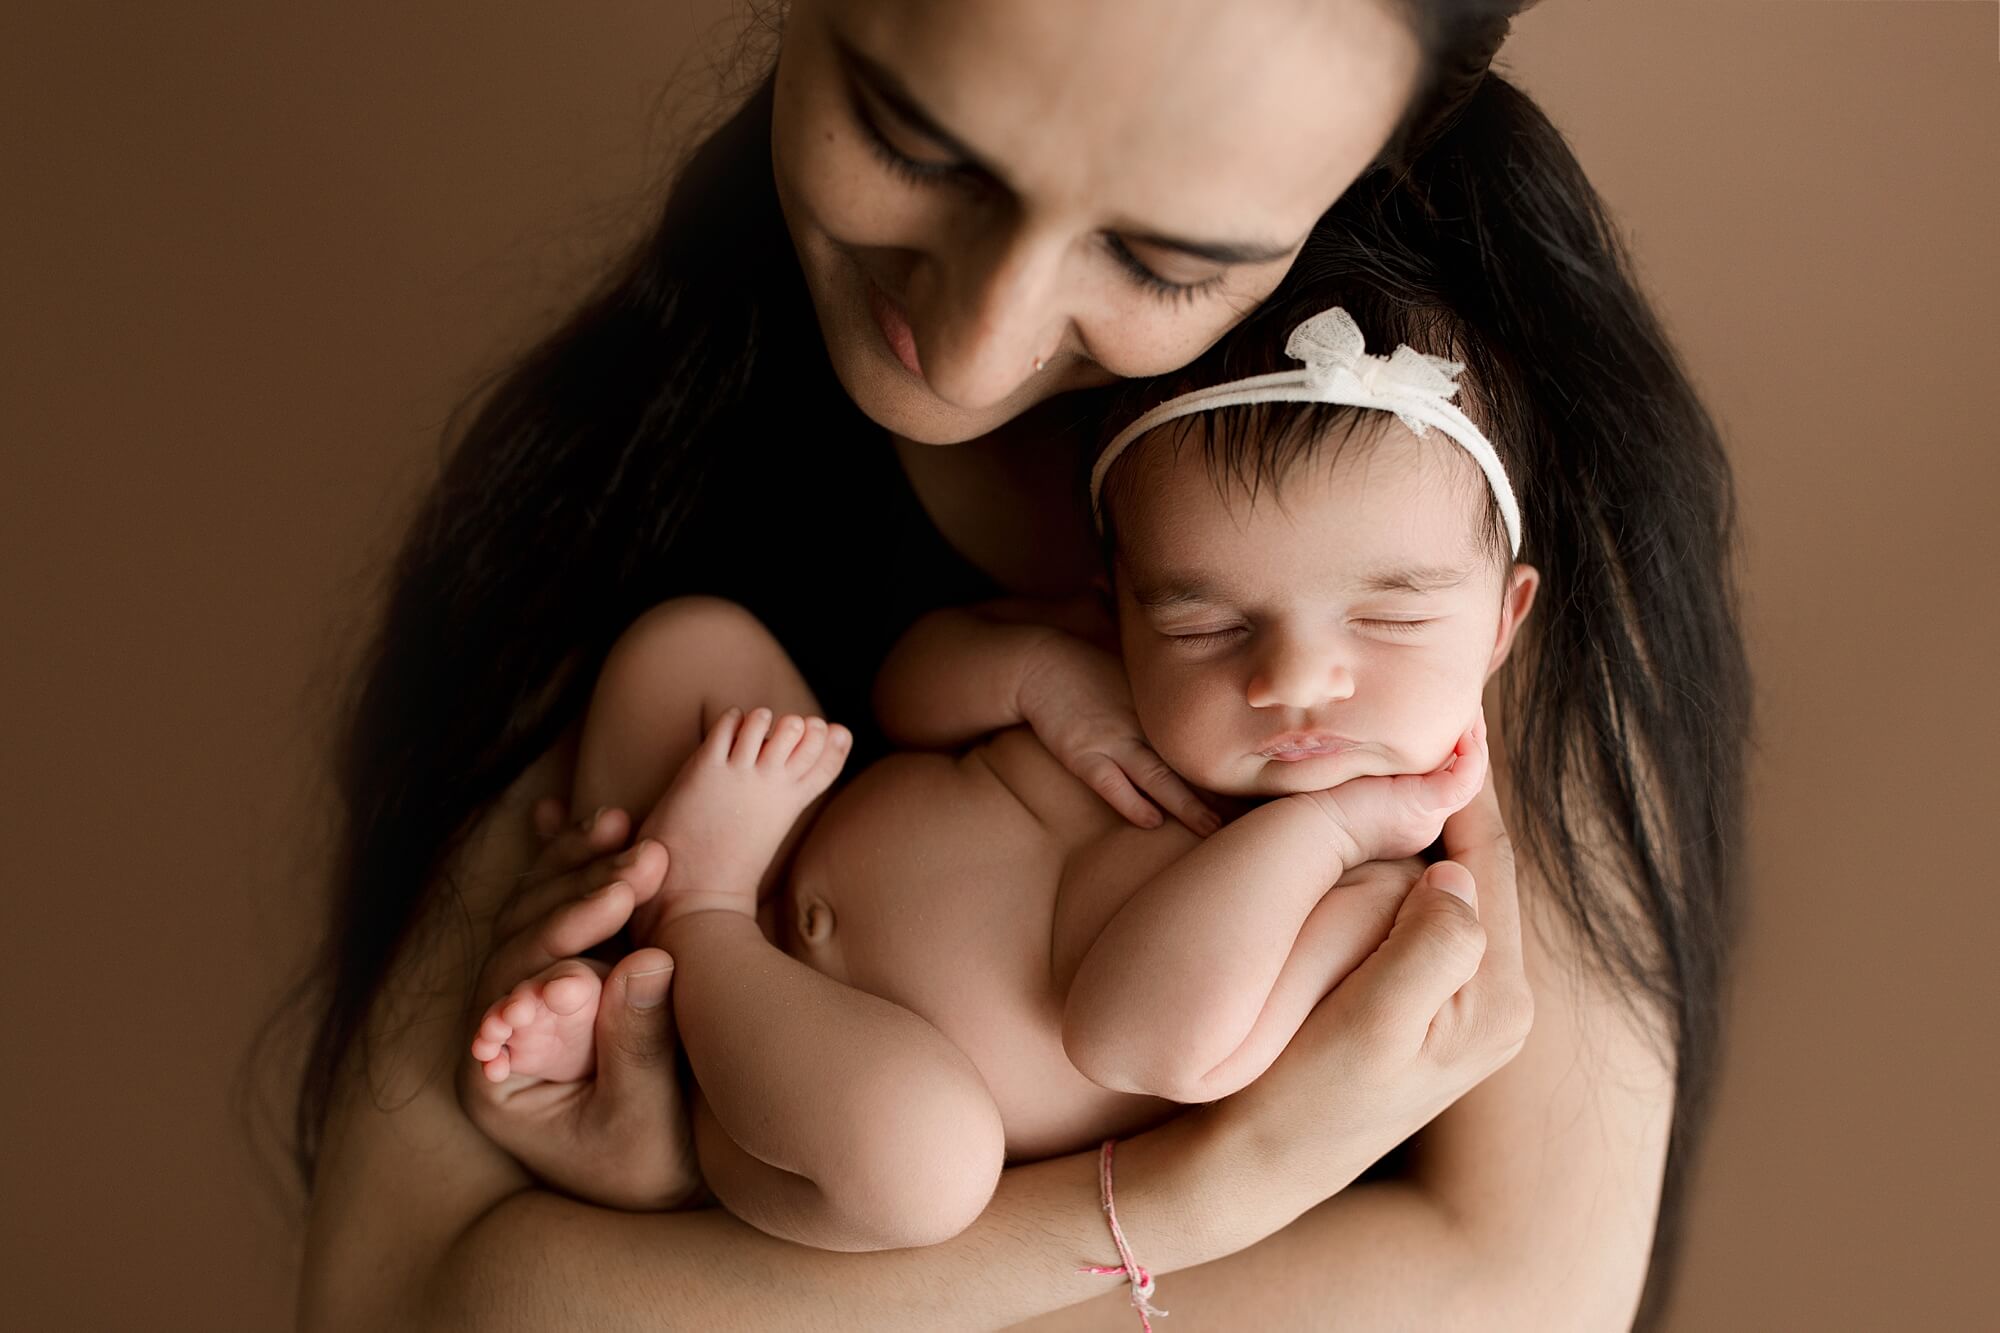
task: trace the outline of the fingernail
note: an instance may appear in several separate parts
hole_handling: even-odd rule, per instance
[[[586,895],[586,900],[599,900],[608,896],[624,882],[622,881],[612,881],[592,891]]]
[[[668,966],[648,971],[628,974],[624,982],[627,1001],[630,1007],[640,1010],[647,1010],[658,1007],[664,1002],[673,970],[672,966]]]
[[[1477,913],[1476,889],[1469,874],[1438,873],[1435,867],[1430,875],[1431,881],[1436,887],[1464,902]]]

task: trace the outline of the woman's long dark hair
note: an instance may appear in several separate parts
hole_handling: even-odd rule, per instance
[[[1678,1075],[1676,1111],[1647,1318],[1667,1286],[1692,1152],[1716,1068],[1720,1003],[1735,915],[1748,683],[1732,598],[1732,485],[1720,440],[1630,276],[1620,245],[1561,136],[1522,93],[1491,75],[1417,159],[1358,181],[1317,228],[1282,285],[1259,309],[1187,368],[1119,391],[1104,427],[1106,438],[1158,402],[1200,388],[1297,366],[1283,351],[1291,328],[1335,303],[1354,316],[1372,354],[1387,355],[1399,342],[1464,363],[1461,400],[1499,450],[1524,509],[1522,560],[1541,571],[1540,599],[1498,684],[1506,705],[1502,744],[1514,777],[1508,826],[1595,966],[1626,999],[1643,1030],[1660,1034]],[[1196,449],[1221,487],[1278,488],[1301,459],[1345,448],[1368,414],[1341,405],[1277,403],[1212,410],[1162,427],[1147,449]],[[1135,475],[1114,467],[1104,487],[1107,555]],[[1486,541],[1505,552],[1497,506],[1488,501]]]
[[[1417,157],[1356,184],[1328,215],[1326,264],[1391,301],[1436,304],[1465,326],[1469,377],[1520,481],[1527,559],[1543,577],[1521,660],[1503,676],[1513,788],[1510,830],[1598,965],[1665,1034],[1678,1080],[1666,1179],[1641,1327],[1657,1321],[1671,1283],[1688,1180],[1712,1092],[1740,890],[1744,772],[1751,694],[1734,593],[1735,513],[1731,472],[1719,434],[1637,284],[1613,225],[1562,136],[1525,94],[1490,75]]]
[[[1354,278],[1391,293],[1427,280],[1485,344],[1518,360],[1490,380],[1525,386],[1503,425],[1531,470],[1522,482],[1532,559],[1544,577],[1535,647],[1513,681],[1514,830],[1604,969],[1650,1002],[1665,1020],[1679,1070],[1674,1140],[1647,1307],[1655,1311],[1669,1276],[1682,1184],[1714,1069],[1737,863],[1746,677],[1729,589],[1730,485],[1717,435],[1634,284],[1599,202],[1558,133],[1519,92],[1484,74],[1514,6],[1489,0],[1412,2],[1432,77],[1379,164],[1327,214],[1318,237]],[[782,427],[773,375],[795,385],[800,355],[823,354],[770,189],[768,82],[688,160],[650,234],[579,311],[503,377],[463,428],[389,575],[387,601],[350,700],[336,764],[342,823],[323,976],[324,1005],[297,1107],[297,1159],[309,1185],[335,1075],[359,1044],[368,1010],[458,842],[523,770],[581,716],[598,665],[617,634],[651,603],[705,585],[677,556],[706,481],[747,430]]]

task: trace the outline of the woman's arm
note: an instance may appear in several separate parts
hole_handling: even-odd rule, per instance
[[[1526,875],[1522,890],[1535,926],[1524,935],[1526,969],[1536,997],[1534,1029],[1520,1055],[1440,1115],[1416,1140],[1410,1177],[1357,1185],[1320,1204],[1284,1230],[1235,1255],[1162,1278],[1155,1302],[1189,1326],[1360,1330],[1602,1330],[1629,1327],[1644,1286],[1674,1101],[1674,1076],[1661,1037],[1638,1024],[1625,1000],[1577,963],[1581,953],[1566,920]],[[1130,1310],[1112,1300],[1097,1301],[1021,1326],[1036,1333],[1129,1329]],[[1294,1045],[1316,1038],[1317,1014]]]
[[[309,1223],[300,1319],[305,1328],[540,1327],[606,1319],[753,1329],[775,1326],[886,1329],[1002,1325],[1068,1306],[1091,1281],[1073,1268],[1110,1257],[1090,1154],[1006,1171],[991,1208],[972,1228],[947,1245],[867,1256],[825,1254],[771,1240],[718,1212],[632,1215],[595,1208],[543,1192],[462,1114],[452,1087],[489,920],[531,856],[524,809],[561,777],[544,761],[490,815],[456,866],[465,912],[442,904],[401,959],[372,1016],[368,1065],[350,1062],[329,1121]],[[1406,899],[1392,936],[1316,1013],[1309,1053],[1287,1056],[1246,1096],[1191,1114],[1121,1144],[1117,1166],[1121,1216],[1142,1260],[1160,1271],[1191,1267],[1231,1253],[1276,1230],[1328,1196],[1518,1050],[1529,1012],[1518,968],[1504,863],[1467,857],[1499,905],[1484,930],[1435,867]],[[672,1108],[658,1082],[621,1076],[609,1120],[655,1126]],[[622,1030],[636,1049],[611,1055],[613,1068],[659,1069],[665,1038],[636,1023]],[[1493,967],[1479,967],[1491,938]]]

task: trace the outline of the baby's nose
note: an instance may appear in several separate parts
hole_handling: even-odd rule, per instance
[[[1246,700],[1253,708],[1282,707],[1305,709],[1351,697],[1354,692],[1354,678],[1351,670],[1345,662],[1322,651],[1303,651],[1292,649],[1273,652],[1251,679]]]

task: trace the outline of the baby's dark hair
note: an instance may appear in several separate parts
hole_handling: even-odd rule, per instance
[[[1370,356],[1389,356],[1399,344],[1464,364],[1455,403],[1490,439],[1510,475],[1514,472],[1505,442],[1491,429],[1493,397],[1485,391],[1495,358],[1472,356],[1474,337],[1441,301],[1397,298],[1343,276],[1319,238],[1309,241],[1284,283],[1263,305],[1187,367],[1152,379],[1129,382],[1114,397],[1098,452],[1150,408],[1189,392],[1258,375],[1298,369],[1301,363],[1285,354],[1285,346],[1295,326],[1335,305],[1356,319]],[[1367,447],[1387,414],[1346,404],[1269,402],[1210,409],[1167,421],[1132,443],[1107,472],[1098,501],[1107,569],[1115,560],[1118,513],[1129,503],[1140,469],[1131,464],[1138,455],[1163,451],[1176,459],[1185,448],[1197,448],[1219,493],[1247,495],[1253,503],[1268,489],[1275,494],[1295,469],[1308,462],[1330,467],[1349,447]],[[1510,560],[1510,544],[1500,507],[1471,456],[1433,426],[1425,442],[1443,447],[1464,463],[1463,480],[1483,497],[1481,546],[1498,561]]]

